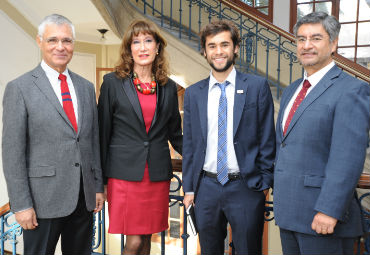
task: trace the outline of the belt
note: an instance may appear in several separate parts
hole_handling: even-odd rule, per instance
[[[240,173],[229,173],[228,176],[229,181],[233,181],[241,179],[241,177]],[[214,173],[207,171],[203,170],[203,174],[208,177],[217,179],[217,175],[218,174]]]

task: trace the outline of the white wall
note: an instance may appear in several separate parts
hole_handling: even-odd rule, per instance
[[[277,26],[286,31],[289,31],[290,13],[290,0],[276,0],[274,1],[273,12],[273,24]]]
[[[26,33],[3,12],[0,9],[0,30],[4,35],[1,40],[0,55],[0,101],[2,102],[5,87],[7,83],[22,74],[34,68],[40,62],[40,56],[39,49],[34,38],[32,38]],[[1,206],[8,202],[8,197],[2,169],[2,161],[0,156],[0,206]],[[0,105],[0,130],[2,133],[2,103]],[[1,141],[1,135],[0,137],[0,143]],[[0,150],[1,152],[1,145]]]

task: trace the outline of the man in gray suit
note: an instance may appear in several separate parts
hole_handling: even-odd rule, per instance
[[[63,254],[91,254],[91,245],[93,225],[92,211],[101,211],[104,201],[102,177],[100,165],[97,114],[94,87],[91,83],[67,69],[67,65],[72,58],[75,38],[74,27],[68,19],[60,15],[54,14],[44,18],[38,29],[37,41],[43,56],[41,64],[31,71],[10,82],[6,88],[3,100],[3,134],[2,147],[3,167],[7,185],[11,208],[18,222],[24,230],[24,254],[53,254],[60,235]]]

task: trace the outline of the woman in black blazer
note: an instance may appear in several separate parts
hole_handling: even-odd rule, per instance
[[[120,49],[120,60],[113,73],[106,74],[101,88],[98,106],[102,166],[107,185],[107,196],[110,222],[108,232],[122,234],[127,236],[124,254],[150,254],[151,235],[162,231],[168,228],[168,208],[170,179],[173,175],[168,141],[181,155],[182,145],[181,119],[178,108],[177,89],[176,84],[168,78],[168,64],[165,53],[166,42],[155,24],[146,20],[135,20],[126,31]]]

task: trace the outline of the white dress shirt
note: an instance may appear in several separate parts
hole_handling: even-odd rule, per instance
[[[203,166],[203,169],[208,172],[217,173],[217,169],[218,131],[218,113],[219,101],[221,94],[221,88],[215,83],[219,83],[214,77],[211,70],[209,82],[208,96],[207,115],[207,145],[206,149],[205,162]],[[234,173],[239,172],[239,168],[235,152],[233,141],[233,120],[234,98],[235,93],[236,71],[234,67],[226,79],[230,84],[226,86],[227,110],[227,157],[228,173]]]
[[[44,70],[49,81],[61,105],[63,106],[61,91],[61,82],[58,77],[59,77],[59,72],[58,72],[49,66],[42,59],[41,66],[43,70]],[[71,96],[75,115],[76,119],[76,123],[78,124],[78,104],[74,86],[69,74],[68,69],[66,69],[62,74],[66,75],[67,79],[68,86]]]
[[[312,90],[320,81],[331,68],[335,65],[334,61],[333,61],[321,69],[310,76],[308,78],[306,72],[304,72],[304,76],[302,81],[298,87],[297,88],[294,94],[287,105],[284,112],[282,125],[283,129],[285,127],[285,123],[288,117],[290,110],[292,107],[297,96],[302,88],[304,80],[308,80],[309,81],[311,85],[309,89],[307,90],[306,97]]]

